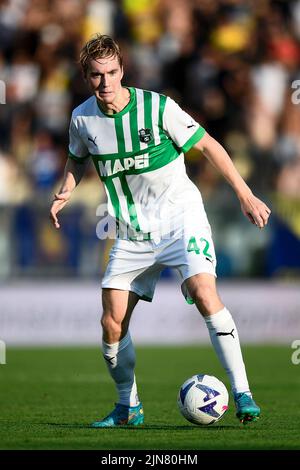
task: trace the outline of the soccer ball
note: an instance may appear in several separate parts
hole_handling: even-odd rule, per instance
[[[218,379],[216,377],[204,374],[201,374],[193,376],[184,382],[179,391],[177,401],[181,414],[189,421],[198,425],[207,425],[212,424],[220,420],[228,408],[228,401],[229,399],[227,390],[224,384]]]

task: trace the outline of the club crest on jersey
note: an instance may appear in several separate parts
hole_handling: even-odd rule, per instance
[[[140,142],[144,143],[148,143],[149,142],[153,139],[152,130],[148,128],[146,129],[143,128],[138,131],[139,133],[139,138]]]

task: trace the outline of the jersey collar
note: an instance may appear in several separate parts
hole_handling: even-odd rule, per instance
[[[117,118],[121,117],[131,109],[134,104],[136,100],[136,96],[135,89],[132,87],[125,87],[129,90],[130,94],[130,99],[128,103],[119,113],[109,114],[105,113],[101,108],[96,98],[97,106],[98,108],[102,115],[103,115],[109,118]]]

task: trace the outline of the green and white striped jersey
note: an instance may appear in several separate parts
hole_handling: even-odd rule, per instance
[[[182,216],[188,211],[196,208],[198,215],[206,218],[200,192],[187,176],[184,161],[184,153],[203,137],[205,131],[193,118],[186,113],[170,98],[155,92],[132,88],[128,88],[130,92],[130,102],[121,112],[107,115],[100,109],[93,95],[73,111],[70,126],[69,157],[81,163],[87,158],[92,158],[99,176],[104,184],[108,200],[108,213],[117,219],[123,238],[139,238],[154,233],[164,235],[170,221],[172,228],[182,225]]]

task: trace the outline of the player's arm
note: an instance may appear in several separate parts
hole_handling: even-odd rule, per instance
[[[193,147],[200,150],[215,168],[220,172],[233,188],[240,202],[242,211],[249,219],[252,223],[262,228],[267,224],[271,211],[264,202],[263,202],[254,195],[237,170],[228,154],[221,144],[220,144],[206,132],[202,138]]]
[[[50,211],[50,220],[54,223],[55,228],[59,229],[60,225],[58,222],[57,215],[69,201],[72,192],[79,183],[86,169],[89,159],[89,152],[82,138],[78,129],[78,125],[76,121],[76,117],[72,115],[69,130],[69,156],[65,168],[63,180],[60,190],[55,195]]]
[[[60,228],[60,225],[58,221],[57,215],[69,201],[72,192],[79,183],[83,176],[88,163],[88,159],[82,162],[77,162],[69,157],[65,166],[63,181],[61,186],[58,192],[54,195],[54,199],[50,211],[50,219],[53,223],[56,229]]]

